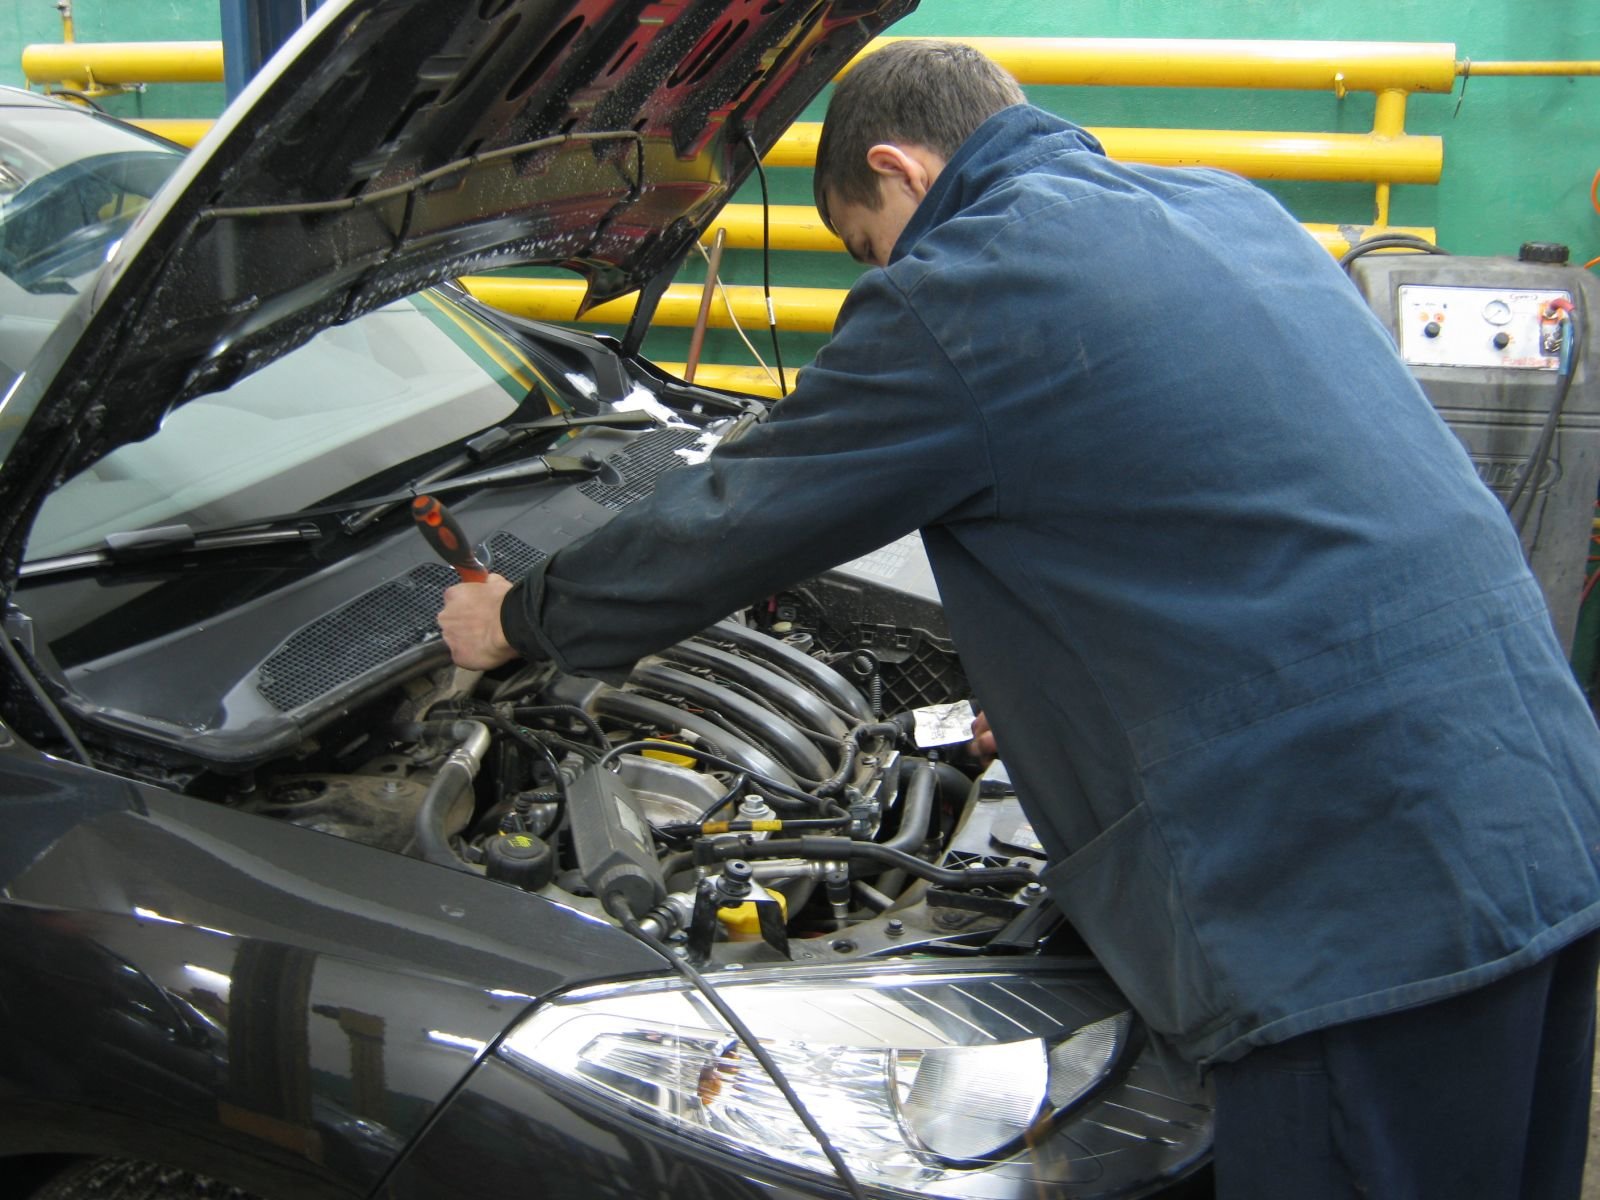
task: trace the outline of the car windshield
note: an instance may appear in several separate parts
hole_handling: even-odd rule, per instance
[[[26,367],[84,285],[183,157],[180,150],[128,127],[65,107],[30,105],[0,107],[0,393]]]
[[[501,421],[527,399],[540,415],[559,405],[523,349],[460,296],[433,288],[332,329],[223,392],[202,396],[170,412],[155,435],[121,447],[64,483],[47,498],[30,534],[26,557],[32,560],[94,547],[109,533],[177,523],[200,527],[232,524],[303,508]],[[83,110],[36,105],[0,106],[0,393],[26,366],[138,214],[184,157],[180,150]]]
[[[201,396],[170,413],[154,436],[120,447],[68,481],[48,497],[29,536],[27,560],[94,547],[109,533],[182,522],[197,528],[239,523],[307,506],[507,418],[531,392],[535,416],[557,410],[553,392],[540,388],[534,368],[518,346],[456,298],[433,289],[325,331],[306,345],[220,393]]]

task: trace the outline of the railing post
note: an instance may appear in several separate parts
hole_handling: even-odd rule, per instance
[[[226,99],[231,102],[261,67],[319,5],[320,0],[219,0],[221,8],[221,25],[224,54],[224,80]]]

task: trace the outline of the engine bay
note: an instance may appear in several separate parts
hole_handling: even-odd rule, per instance
[[[1044,858],[1000,763],[987,769],[962,754],[972,713],[926,558],[915,535],[767,599],[637,664],[622,687],[562,674],[548,662],[481,677],[447,665],[434,621],[452,573],[403,521],[332,559],[282,571],[224,558],[42,578],[31,584],[32,652],[65,682],[60,701],[93,731],[100,765],[195,796],[526,890],[603,920],[634,922],[698,962],[857,957],[919,946],[972,954],[980,945],[1030,951],[1064,928],[1035,880]],[[453,507],[489,565],[512,578],[648,493],[659,476],[706,451],[717,422],[625,429],[586,427],[562,449],[604,466],[589,478],[475,492]],[[942,734],[929,735],[930,712],[943,716]]]
[[[885,694],[881,680],[864,690],[851,678],[863,661],[862,650],[818,651],[814,632],[796,627],[790,604],[771,604],[726,620],[640,663],[622,687],[560,674],[549,664],[533,664],[497,680],[441,666],[413,673],[394,689],[320,732],[315,752],[238,775],[206,775],[190,786],[218,802],[523,889],[604,920],[630,920],[702,963],[882,954],[913,946],[969,953],[992,942],[1031,951],[1059,924],[1038,906],[1042,855],[1001,767],[957,766],[959,745],[919,748],[916,714],[886,712],[869,698]]]

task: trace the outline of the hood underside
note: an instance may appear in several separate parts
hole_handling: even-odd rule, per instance
[[[528,263],[566,265],[589,279],[586,307],[624,294],[673,271],[745,176],[800,111],[849,59],[916,0],[330,0],[256,78],[153,202],[5,404],[0,423],[18,435],[0,477],[5,579],[14,575],[17,522],[50,486],[126,441],[148,435],[172,406],[231,384],[325,329],[460,273]]]

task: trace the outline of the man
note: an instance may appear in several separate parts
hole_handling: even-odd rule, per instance
[[[868,57],[836,89],[818,151],[818,208],[868,272],[850,293],[831,342],[767,422],[699,466],[665,475],[654,493],[514,587],[503,580],[451,588],[440,622],[458,663],[489,668],[520,654],[550,657],[566,670],[608,675],[744,604],[921,527],[957,643],[1051,863],[1045,882],[1150,1027],[1216,1079],[1218,1194],[1224,1197],[1576,1197],[1584,1150],[1600,898],[1600,746],[1508,521],[1336,265],[1266,194],[1229,175],[1112,164],[1085,131],[1025,105],[1014,82],[972,50],[907,41]]]

